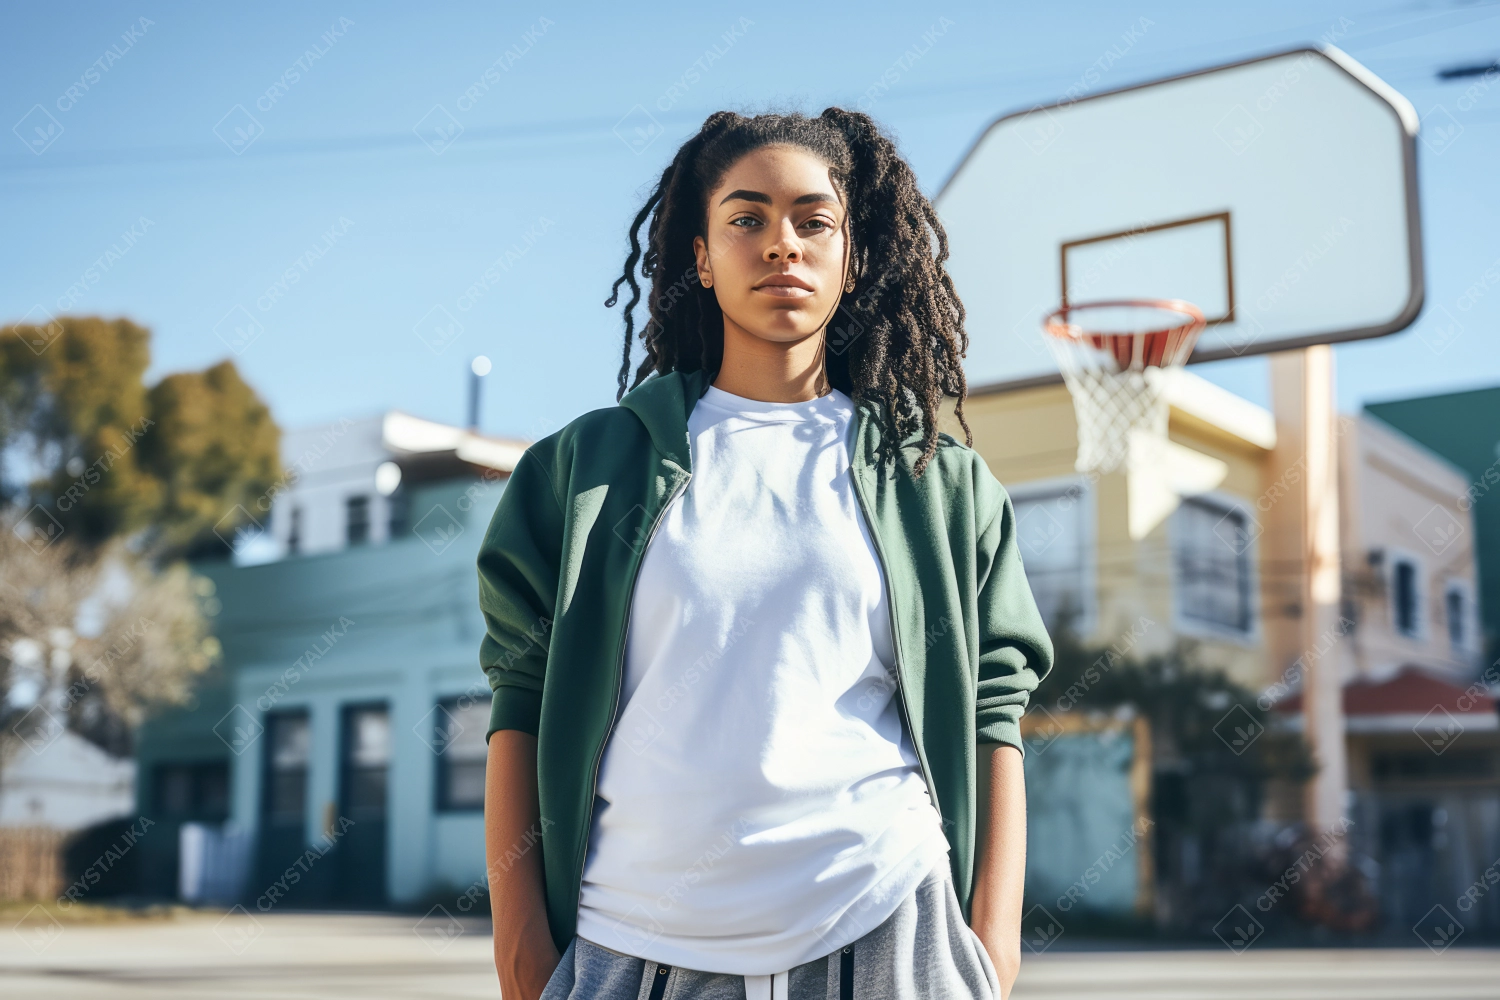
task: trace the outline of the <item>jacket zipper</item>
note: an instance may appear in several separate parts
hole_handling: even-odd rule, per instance
[[[592,822],[597,796],[597,779],[603,756],[607,748],[615,726],[623,683],[623,675],[627,636],[636,583],[646,551],[666,512],[691,479],[692,473],[687,471],[681,477],[654,519],[636,557],[631,574],[626,606],[621,628],[616,671],[616,683],[608,727],[595,757],[592,774],[587,821],[584,828],[583,845],[579,862],[578,884],[580,897],[582,879],[587,859],[588,843],[592,830]]]
[[[946,829],[937,792],[928,775],[925,753],[910,720],[910,712],[906,697],[906,683],[901,669],[902,661],[894,594],[887,568],[887,561],[874,520],[871,516],[855,467],[855,462],[851,456],[850,475],[856,497],[864,516],[876,553],[886,591],[890,632],[895,665],[898,707],[913,743],[922,776],[945,836]]]

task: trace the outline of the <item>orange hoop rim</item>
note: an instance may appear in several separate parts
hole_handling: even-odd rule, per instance
[[[1046,315],[1043,322],[1044,329],[1049,335],[1063,340],[1076,341],[1085,337],[1130,338],[1166,335],[1192,336],[1202,331],[1206,325],[1206,319],[1202,311],[1193,303],[1179,299],[1137,298],[1088,301],[1064,305]],[[1066,318],[1070,313],[1101,308],[1146,308],[1179,313],[1188,318],[1185,323],[1155,329],[1128,331],[1090,330]]]

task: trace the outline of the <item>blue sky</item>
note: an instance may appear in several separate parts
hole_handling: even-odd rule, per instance
[[[583,410],[611,404],[620,343],[619,316],[601,305],[624,259],[627,222],[679,142],[710,112],[852,105],[943,19],[953,22],[869,109],[893,131],[928,191],[934,193],[984,126],[1002,113],[1056,99],[1135,23],[1152,23],[1097,84],[1101,90],[1310,41],[1346,20],[1340,45],[1406,95],[1424,117],[1441,105],[1463,129],[1441,155],[1420,155],[1429,305],[1415,327],[1394,337],[1337,348],[1340,406],[1500,382],[1500,77],[1440,84],[1437,69],[1500,58],[1500,6],[1490,3],[1298,1],[1247,4],[885,5],[697,5],[664,9],[594,5],[180,4],[176,3],[40,5],[6,14],[0,89],[13,133],[0,139],[0,199],[13,247],[0,271],[0,322],[18,322],[35,308],[131,318],[154,330],[152,377],[232,358],[286,427],[399,408],[439,420],[461,422],[469,357],[491,356],[482,424],[489,431],[537,438]],[[1268,399],[1263,358],[1199,365],[1198,372],[1259,403]],[[615,130],[636,104],[650,108],[664,132],[637,152]],[[1463,325],[1456,339],[1438,338],[1442,306]],[[220,335],[249,317],[254,339],[229,344]],[[463,328],[444,343],[444,310]]]

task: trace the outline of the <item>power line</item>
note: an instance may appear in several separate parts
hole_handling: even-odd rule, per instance
[[[1485,64],[1478,64],[1452,67],[1441,70],[1436,74],[1440,80],[1448,81],[1500,72],[1500,62],[1491,61]]]
[[[384,151],[419,152],[426,147],[414,130],[410,132],[260,142],[240,156],[233,156],[213,143],[52,153],[45,158],[9,157],[0,162],[0,173],[47,173],[55,170],[176,163],[216,163],[255,162],[261,159]],[[612,117],[588,116],[559,120],[464,129],[462,143],[495,146],[509,150],[527,147],[550,149],[557,146],[611,139],[617,121]],[[1049,70],[994,74],[953,83],[906,89],[883,100],[901,105],[998,87],[1015,89],[1072,78],[1072,71]],[[1200,42],[1139,57],[1132,64],[1144,68],[1172,64],[1209,47],[1234,45],[1243,51],[1260,43],[1286,39],[1327,25],[1320,20],[1247,37]],[[1412,18],[1348,37],[1349,43],[1360,43],[1391,34],[1402,42],[1500,16],[1494,13],[1420,31],[1405,30],[1410,26],[1471,12],[1480,7],[1494,7],[1494,2]],[[703,113],[660,114],[659,124],[687,127],[707,115]],[[1362,15],[1380,19],[1411,8],[1405,2]]]

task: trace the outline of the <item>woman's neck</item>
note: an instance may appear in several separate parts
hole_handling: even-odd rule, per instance
[[[824,336],[822,330],[797,341],[785,342],[771,341],[749,333],[725,316],[723,360],[713,385],[721,390],[744,398],[768,402],[800,402],[818,398],[829,391],[824,362]]]

